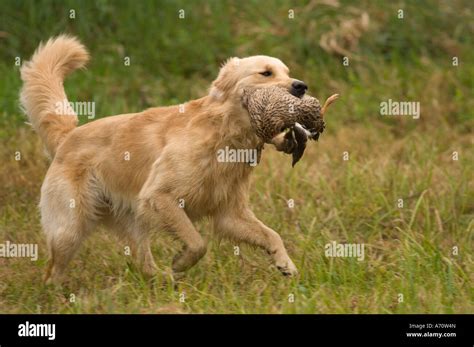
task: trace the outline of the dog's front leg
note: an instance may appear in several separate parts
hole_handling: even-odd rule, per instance
[[[183,250],[174,258],[172,266],[174,274],[182,273],[194,265],[203,257],[206,252],[206,245],[203,239],[194,226],[184,210],[178,206],[178,202],[170,195],[166,193],[158,191],[150,191],[146,194],[142,195],[140,199],[138,219],[143,227],[148,229],[157,227],[157,228],[168,231],[178,239],[183,242],[184,246]]]
[[[238,242],[243,242],[261,247],[271,255],[276,266],[284,275],[292,276],[297,275],[298,272],[296,267],[288,255],[282,240],[279,234],[259,221],[255,216],[247,207],[241,210],[218,215],[214,219],[214,226],[216,231],[222,235]]]

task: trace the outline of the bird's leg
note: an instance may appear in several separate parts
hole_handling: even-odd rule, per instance
[[[271,141],[271,145],[272,144],[276,147],[277,151],[280,151],[289,154],[293,153],[293,152],[297,146],[297,143],[294,134],[291,130],[292,129],[288,129],[276,135]]]
[[[340,94],[334,94],[328,98],[325,102],[324,105],[321,110],[321,116],[323,117],[328,108],[332,103],[338,99],[339,95]]]

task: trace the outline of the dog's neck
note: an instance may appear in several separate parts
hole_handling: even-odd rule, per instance
[[[210,95],[204,98],[204,105],[213,106],[208,108],[215,110],[214,115],[219,134],[217,146],[220,147],[230,146],[236,148],[260,148],[263,144],[262,140],[258,137],[250,122],[250,117],[246,109],[241,104],[239,99],[234,100],[228,99],[223,100],[217,99],[214,96]]]

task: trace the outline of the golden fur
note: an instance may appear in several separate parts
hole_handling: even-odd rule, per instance
[[[224,147],[254,149],[262,145],[251,126],[248,113],[241,105],[241,94],[244,87],[276,85],[289,89],[294,80],[288,76],[288,68],[278,59],[265,56],[257,56],[240,59],[232,58],[223,65],[207,96],[185,103],[183,112],[176,106],[152,108],[139,113],[106,117],[76,128],[77,116],[69,114],[57,114],[53,104],[66,100],[63,84],[64,77],[73,70],[84,66],[88,59],[88,53],[82,44],[74,38],[64,35],[50,40],[38,48],[31,60],[22,67],[21,74],[24,84],[21,93],[21,102],[34,128],[42,139],[52,162],[42,185],[40,206],[43,230],[46,234],[50,257],[46,278],[49,282],[59,282],[66,267],[84,238],[99,224],[103,224],[128,238],[133,246],[132,253],[146,274],[154,275],[157,269],[149,248],[149,231],[153,229],[167,230],[184,243],[183,250],[175,258],[172,266],[174,273],[181,273],[195,264],[206,253],[206,244],[192,223],[206,216],[212,219],[215,232],[233,239],[262,247],[272,256],[277,267],[285,274],[293,275],[298,272],[287,253],[279,235],[257,219],[248,207],[249,176],[253,168],[246,163],[223,163],[217,161],[216,151]],[[270,69],[273,74],[269,78],[259,73]]]

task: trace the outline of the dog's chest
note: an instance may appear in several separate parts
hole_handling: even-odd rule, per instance
[[[253,168],[246,163],[218,163],[218,166],[210,166],[201,170],[200,177],[196,177],[192,182],[192,184],[188,184],[188,190],[181,194],[186,197],[183,200],[186,207],[186,211],[192,219],[197,219],[205,216],[209,216],[219,211],[221,211],[241,200],[246,198],[249,184],[249,176]]]

